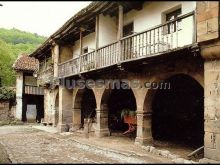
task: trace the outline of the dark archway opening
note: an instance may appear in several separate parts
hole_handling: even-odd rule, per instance
[[[128,130],[128,124],[124,122],[122,115],[122,110],[123,110],[127,109],[132,111],[136,111],[137,107],[136,106],[136,100],[132,90],[128,88],[126,89],[121,89],[123,88],[117,89],[115,86],[115,88],[111,90],[111,93],[108,102],[108,106],[109,110],[108,115],[108,122],[109,128],[111,133],[122,133]],[[135,134],[136,136],[136,132],[135,130]]]
[[[96,101],[95,96],[92,90],[87,88],[86,88],[84,92],[83,93],[81,104],[81,123],[83,127],[84,125],[84,119],[88,119],[89,118],[93,120],[95,120],[96,112]]]
[[[202,86],[198,82],[192,78],[186,75],[181,74],[172,77],[164,81],[170,83],[170,89],[163,90],[158,89],[156,92],[152,102],[152,133],[154,140],[169,141],[173,142],[194,148],[202,147],[204,144],[204,90]]]
[[[25,94],[23,95],[23,99],[22,116],[22,121],[25,122],[36,122],[40,123],[42,118],[44,118],[44,96],[40,95],[35,95]]]

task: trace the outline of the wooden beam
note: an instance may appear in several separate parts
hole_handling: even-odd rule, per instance
[[[99,14],[97,15],[96,16],[95,31],[95,44],[96,42],[95,51],[96,51],[95,58],[95,68],[97,68],[98,64],[98,54],[97,50],[99,47]]]
[[[95,31],[95,35],[96,49],[100,48],[99,47],[99,15],[97,15],[96,18]]]
[[[82,32],[83,34],[83,29],[80,29],[80,34],[79,32],[80,36],[80,56],[82,54],[83,44],[83,37]]]
[[[82,33],[83,33],[82,29],[80,29],[80,52],[79,57],[80,61],[79,66],[79,72],[81,72],[82,61],[81,57],[83,49],[83,37]]]
[[[118,36],[117,37],[118,41],[118,45],[119,51],[118,49],[119,55],[119,60],[118,58],[119,64],[122,58],[121,43],[120,39],[122,38],[123,34],[123,6],[121,5],[119,5],[118,16]]]

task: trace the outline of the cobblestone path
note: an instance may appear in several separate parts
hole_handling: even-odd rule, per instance
[[[4,146],[8,153],[12,163],[156,163],[160,163],[160,161],[156,159],[148,158],[150,159],[144,158],[145,159],[134,156],[112,153],[108,153],[108,151],[95,149],[75,142],[68,139],[64,138],[60,135],[46,132],[32,128],[29,126],[4,126],[0,128],[0,143]]]

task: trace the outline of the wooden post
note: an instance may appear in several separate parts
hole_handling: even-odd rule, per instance
[[[99,64],[98,63],[98,53],[97,49],[99,48],[99,15],[96,16],[95,32],[95,40],[96,44],[95,51],[95,68],[97,68]]]
[[[79,72],[81,72],[82,61],[81,57],[83,50],[83,39],[82,32],[83,32],[81,28],[80,29],[80,48],[79,61]]]
[[[119,5],[119,11],[118,15],[119,13],[118,18],[119,16],[118,25],[118,37],[117,35],[118,38],[116,39],[120,40],[123,36],[123,6]]]
[[[117,38],[118,42],[119,56],[118,63],[119,61],[119,64],[122,59],[123,54],[122,53],[122,44],[120,40],[123,36],[123,6],[119,5],[119,9],[118,13],[119,11],[118,15],[119,13],[118,18],[118,34]]]

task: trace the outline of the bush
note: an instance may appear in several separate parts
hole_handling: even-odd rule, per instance
[[[11,89],[7,87],[0,87],[0,100],[15,100],[16,93],[14,93],[16,92]]]

